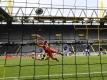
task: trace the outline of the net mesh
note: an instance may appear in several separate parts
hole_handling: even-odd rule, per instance
[[[51,39],[53,38],[51,33],[47,32],[49,33],[47,41],[48,41],[50,47],[56,48],[60,50],[58,51],[64,55],[60,55],[58,54],[53,56],[59,58],[59,62],[55,61],[51,59],[47,60],[44,60],[41,53],[45,53],[43,52],[41,52],[41,48],[40,48],[30,41],[29,43],[24,43],[26,40],[24,36],[27,32],[27,31],[31,31],[28,29],[30,28],[21,30],[22,34],[19,42],[21,42],[21,44],[17,43],[12,43],[10,42],[11,38],[9,35],[12,35],[9,28],[6,31],[8,30],[8,43],[2,44],[1,45],[1,55],[0,60],[1,58],[0,65],[1,69],[0,67],[1,72],[0,79],[26,79],[34,79],[32,80],[39,79],[57,79],[78,79],[80,80],[85,79],[89,80],[92,79],[94,80],[94,78],[103,80],[106,79],[106,56],[106,51],[103,50],[106,49],[106,45],[102,43],[100,39],[95,39],[99,41],[97,42],[93,42],[91,43],[87,37],[87,39],[82,38],[82,40],[76,40],[75,35],[79,33],[77,32],[80,31],[81,32],[80,28],[79,30],[71,29],[71,32],[74,31],[74,39],[66,40],[65,37],[63,39],[64,34],[62,29],[61,33],[62,35],[60,39]],[[90,29],[85,28],[86,34],[86,35],[90,36],[90,35],[93,30],[92,29],[89,33],[88,30]],[[97,29],[95,28],[96,31],[99,32],[100,29],[98,27]],[[92,49],[92,46],[94,50],[95,48],[95,53]],[[71,43],[69,42],[64,42],[67,41],[71,41]],[[96,37],[100,38],[98,36],[98,35]],[[30,29],[32,30],[31,26]],[[57,29],[56,27],[55,31]],[[14,30],[15,29],[11,30],[14,31]],[[99,34],[101,34],[100,33],[96,33]],[[43,29],[45,29],[44,27]],[[96,34],[95,32],[94,34]],[[6,38],[5,40],[7,40]],[[16,46],[16,50],[15,48]]]
[[[13,21],[11,25],[6,24],[6,25],[1,25],[0,30],[0,79],[3,80],[106,80],[107,76],[107,71],[106,69],[107,63],[106,52],[107,45],[106,44],[106,29],[107,31],[106,25],[99,23],[100,21],[99,15],[100,9],[98,9],[98,3],[95,8],[95,9],[88,7],[88,3],[87,0],[86,0],[85,5],[86,6],[78,6],[76,5],[77,1],[75,0],[73,6],[69,5],[66,5],[64,0],[63,0],[61,5],[53,4],[53,0],[50,1],[50,4],[45,4],[39,3],[43,1],[41,0],[40,0],[36,3],[30,3],[28,0],[20,2],[12,1],[13,6],[6,7],[7,1],[1,1],[2,5],[2,7],[7,13],[9,8],[13,7],[12,8],[12,17],[16,19]],[[59,62],[52,60],[53,59],[44,60],[44,54],[46,54],[43,49],[37,46],[38,38],[37,34],[41,35],[44,39],[39,39],[42,40],[46,40],[49,44],[49,46],[58,50],[57,54],[58,53],[62,53],[60,54],[53,55],[58,58]],[[61,22],[61,25],[45,25],[48,23],[41,20],[45,19],[49,21],[48,24],[56,24],[54,23],[60,24]],[[14,25],[14,21],[18,23],[22,25]],[[36,24],[37,25],[23,25],[24,24],[31,24],[29,23],[35,24]],[[14,6],[17,4],[21,4],[24,6]],[[67,18],[68,22],[69,23],[64,23],[64,19],[66,21]],[[106,9],[104,9],[104,15],[106,15]],[[80,22],[79,24],[77,23],[80,18]],[[2,20],[1,24],[5,24],[3,21]],[[52,20],[55,19],[52,17],[55,17],[56,21]],[[39,23],[43,25],[38,25]],[[68,24],[69,25],[64,25],[64,24]],[[82,18],[80,17],[84,17],[84,19]],[[91,19],[93,20],[88,20]]]

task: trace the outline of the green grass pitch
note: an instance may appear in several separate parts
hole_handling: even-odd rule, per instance
[[[62,56],[64,57],[59,56],[58,59],[61,61],[57,62],[50,59],[49,61],[43,60],[35,60],[35,61],[31,58],[26,57],[18,58],[10,58],[8,59],[0,58],[0,80],[34,80],[32,79],[37,80],[107,80],[107,56],[105,55],[101,55],[103,56]],[[21,66],[18,65],[20,64]]]

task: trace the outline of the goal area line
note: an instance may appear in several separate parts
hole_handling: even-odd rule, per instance
[[[102,74],[107,73],[107,71],[102,71],[104,72],[92,72],[88,73],[90,72],[83,73],[79,73],[67,74],[57,74],[47,75],[43,75],[31,76],[26,76],[14,77],[6,77],[0,78],[0,80],[9,79],[16,79],[20,78],[23,79],[35,77],[38,78],[42,77],[46,77],[50,76],[51,77],[56,77],[64,75],[62,76],[68,76],[81,75],[94,74],[99,74],[104,73]]]

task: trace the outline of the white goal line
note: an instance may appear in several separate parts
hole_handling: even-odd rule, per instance
[[[92,72],[88,73],[90,72],[83,73],[79,73],[67,74],[55,74],[47,75],[43,75],[31,76],[26,76],[14,77],[6,77],[0,78],[0,80],[11,79],[15,79],[22,78],[20,79],[29,78],[38,77],[36,78],[42,77],[46,77],[51,76],[49,77],[54,77],[63,76],[61,75],[66,76],[70,76],[77,75],[81,75],[94,74],[99,74],[104,73],[102,74],[107,73],[107,71],[102,71],[104,72]]]

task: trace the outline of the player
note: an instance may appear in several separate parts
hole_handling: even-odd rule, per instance
[[[88,42],[87,40],[87,42],[85,52],[86,52],[86,56],[90,56],[90,54],[89,49],[90,51],[90,46]]]
[[[34,50],[32,53],[32,59],[36,59],[36,54]]]
[[[50,58],[57,61],[58,63],[59,61],[57,58],[53,57],[53,53],[57,53],[58,52],[54,49],[49,47],[48,43],[46,42],[48,41],[41,41],[37,42],[37,44],[38,46],[43,48],[45,52],[46,54],[47,52],[47,57],[44,59],[47,60]]]

